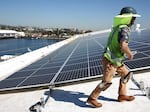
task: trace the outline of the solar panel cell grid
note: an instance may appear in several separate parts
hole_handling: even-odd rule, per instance
[[[145,47],[148,47],[148,45],[143,45],[139,43],[137,44],[136,42],[134,45],[130,45],[130,48],[133,49]],[[131,43],[132,43],[132,42],[131,41]]]
[[[25,79],[26,78],[14,78],[16,79],[12,79],[0,81],[0,89],[4,89],[11,88],[9,89],[13,88],[17,88],[17,85]]]
[[[57,67],[62,66],[62,65],[64,62],[65,61],[62,61],[58,62],[50,62],[43,66],[43,68],[53,68]]]
[[[136,53],[138,54],[134,55],[134,59],[142,58],[145,57],[149,57],[143,53]]]
[[[95,67],[90,67],[90,76],[93,76],[102,75],[102,70],[103,72],[102,66],[93,66]]]
[[[55,74],[41,74],[43,75],[35,76],[35,75],[31,77],[30,77],[18,86],[19,87],[25,86],[29,86],[30,84],[30,86],[35,85],[48,84],[49,84],[52,79],[53,78]]]
[[[99,55],[95,55],[97,56],[93,56],[89,57],[89,61],[99,60],[100,61],[101,60],[101,56]]]
[[[136,48],[136,50],[141,52],[150,50],[150,46],[148,47]]]
[[[90,67],[93,66],[98,66],[102,65],[102,64],[100,60],[95,60],[93,61],[92,61],[89,63]]]
[[[51,68],[41,69],[35,72],[33,75],[37,75],[50,73],[57,73],[57,72],[60,68],[61,67],[57,67],[55,68]]]
[[[19,78],[22,77],[26,77],[33,73],[34,71],[35,70],[31,71],[25,71],[17,72],[10,76],[5,79]]]
[[[84,78],[88,77],[88,69],[86,68],[84,69],[77,70],[66,72],[62,72],[60,73],[55,81],[57,83],[68,81],[70,80],[73,81],[73,79],[77,79],[78,80],[80,78]]]
[[[148,55],[149,57],[150,55],[150,50],[146,51],[143,52],[143,53]]]
[[[136,60],[128,61],[124,63],[132,70],[135,70],[133,69],[137,70],[142,68],[143,66],[143,68],[146,67],[146,68],[150,66],[150,57],[148,58],[144,58]]]
[[[78,58],[76,59],[71,59],[66,63],[69,64],[75,64],[81,62],[79,63],[87,62],[87,58]]]
[[[66,71],[80,69],[87,68],[88,66],[88,64],[86,63],[78,63],[80,64],[68,65],[64,66],[63,70],[61,71]]]

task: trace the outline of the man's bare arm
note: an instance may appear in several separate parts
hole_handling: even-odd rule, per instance
[[[132,60],[134,56],[132,52],[128,46],[128,42],[125,40],[121,42],[120,45],[121,49],[127,56],[130,60]]]

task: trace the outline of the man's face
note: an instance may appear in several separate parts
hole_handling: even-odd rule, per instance
[[[131,22],[130,24],[133,25],[136,18],[137,17],[132,17]]]

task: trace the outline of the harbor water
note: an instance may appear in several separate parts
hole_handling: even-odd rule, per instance
[[[17,39],[13,38],[11,39],[1,39],[0,42],[0,56],[9,55],[20,55],[25,53],[28,52],[38,49],[45,46],[50,45],[54,43],[61,41],[57,39],[31,39],[33,38],[27,39],[23,38]]]

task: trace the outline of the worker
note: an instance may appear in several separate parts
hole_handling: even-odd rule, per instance
[[[112,83],[112,79],[116,71],[120,76],[120,80],[118,94],[118,100],[119,102],[126,101],[131,101],[135,99],[135,97],[133,96],[128,96],[126,90],[126,85],[128,82],[132,74],[127,68],[123,61],[125,59],[125,55],[130,60],[132,60],[134,56],[131,50],[128,45],[129,43],[130,31],[130,27],[133,25],[136,18],[136,17],[140,17],[140,15],[138,15],[135,9],[131,7],[125,7],[121,9],[120,14],[114,17],[114,24],[112,30],[109,35],[107,42],[106,49],[105,47],[104,53],[102,57],[103,69],[104,69],[103,74],[102,81],[96,87],[92,92],[89,97],[88,96],[87,102],[94,107],[99,108],[97,107],[102,107],[102,105],[101,103],[97,101],[100,93],[103,91],[105,91]]]

